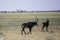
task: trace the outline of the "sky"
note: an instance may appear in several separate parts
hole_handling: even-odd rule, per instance
[[[37,11],[43,11],[56,10],[60,10],[60,0],[0,0],[0,11],[6,11],[4,10],[10,11],[21,10],[34,11],[32,10]]]

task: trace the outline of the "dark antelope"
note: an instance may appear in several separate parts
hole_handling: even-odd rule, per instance
[[[22,27],[21,33],[23,36],[23,31],[26,35],[25,28],[29,28],[29,32],[26,34],[30,33],[31,34],[32,29],[35,25],[38,26],[38,19],[37,17],[35,22],[30,22],[24,23],[20,26]]]
[[[44,33],[44,29],[46,26],[46,33],[48,30],[49,22],[48,18],[46,22],[43,22],[43,25],[41,29],[41,33],[43,31]]]

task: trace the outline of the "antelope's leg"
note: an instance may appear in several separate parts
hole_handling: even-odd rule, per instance
[[[29,34],[31,34],[32,28],[29,28],[29,32],[27,34],[31,33]]]
[[[48,26],[46,26],[46,32],[48,32]]]
[[[22,28],[21,35],[23,35],[23,31],[26,35],[25,29],[26,28]]]
[[[32,29],[33,28],[30,28],[30,34],[33,34],[31,33]]]
[[[44,24],[41,28],[41,33],[43,31],[44,33]]]
[[[25,29],[24,27],[23,30],[26,35]]]

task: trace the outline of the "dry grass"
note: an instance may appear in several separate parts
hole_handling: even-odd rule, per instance
[[[10,14],[5,14],[7,13],[3,14],[1,12],[0,17],[0,40],[2,36],[4,39],[5,40],[60,40],[60,23],[59,25],[60,21],[59,16],[60,13],[58,12],[44,12],[46,13],[42,12],[41,11],[41,15],[40,12],[36,12],[38,13],[32,13],[34,14],[30,13],[32,14],[28,13],[30,14],[24,13],[26,14],[21,14],[17,13],[19,14],[15,13],[17,14],[12,13]],[[24,35],[26,34],[22,35],[21,34],[21,26],[20,25],[25,22],[32,21],[36,20],[35,19],[35,17],[36,15],[39,19],[39,23],[38,21],[39,26],[38,27],[34,26],[36,27],[33,27],[32,34],[30,34]],[[46,18],[49,18],[50,20],[49,32],[41,32],[41,24],[44,20],[45,21]],[[48,13],[49,13],[49,14],[48,15]],[[53,14],[52,15],[52,13],[53,13]],[[56,13],[57,13],[57,14],[56,15]],[[47,15],[47,16],[46,17],[46,15]],[[27,17],[29,18],[26,18]],[[53,18],[52,19],[52,17],[53,17]],[[28,32],[28,29],[27,30]]]

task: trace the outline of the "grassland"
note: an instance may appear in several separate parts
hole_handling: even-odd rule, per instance
[[[20,13],[0,13],[0,40],[2,36],[4,39],[5,40],[60,40],[60,12],[24,12]],[[27,22],[31,21],[35,21],[35,18],[38,17],[38,27],[34,26],[36,27],[33,27],[31,36],[30,34],[27,35],[23,34],[25,35],[21,35],[21,24]],[[43,22],[46,21],[47,17],[49,19],[50,23],[49,28],[49,32],[41,32],[41,27]],[[28,29],[27,30],[28,32]]]

